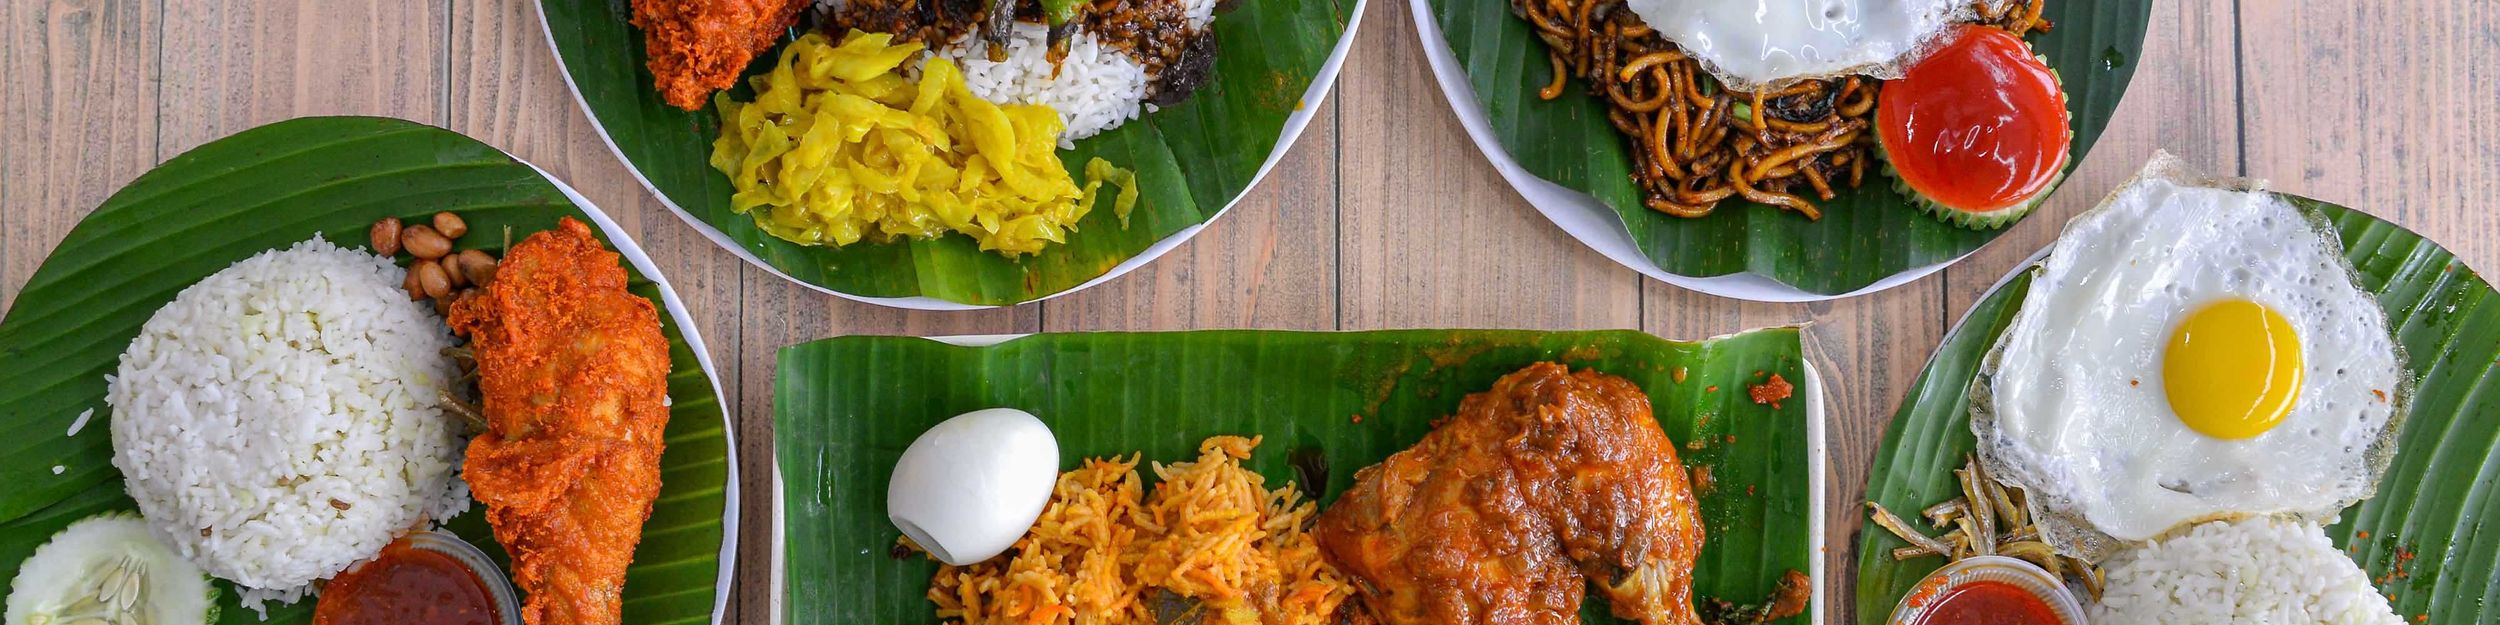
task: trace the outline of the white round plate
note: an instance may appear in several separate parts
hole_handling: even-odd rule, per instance
[[[1619,213],[1588,194],[1557,185],[1522,169],[1498,141],[1465,73],[1432,16],[1429,0],[1414,0],[1409,4],[1418,35],[1442,92],[1469,135],[1502,176],[1529,203],[1568,234],[1608,258],[1653,279],[1687,289],[1721,297],[1766,302],[1811,302],[1851,297],[1881,291],[1920,279],[1968,256],[1967,252],[1950,260],[1906,270],[1856,290],[1838,295],[1814,294],[1751,272],[1712,277],[1694,277],[1667,272],[1646,256],[1631,239]]]
[[[1368,0],[1355,0],[1352,15],[1322,68],[1307,87],[1294,111],[1288,116],[1279,139],[1242,192],[1227,200],[1223,208],[1202,223],[1174,232],[1101,275],[1073,287],[1011,306],[1043,301],[1077,292],[1119,277],[1154,260],[1187,241],[1228,212],[1261,183],[1284,156],[1320,110],[1356,39]],[[874,297],[849,294],[793,278],[770,265],[683,208],[654,186],[617,146],[574,82],[554,41],[554,34],[547,20],[543,4],[534,4],[547,43],[574,100],[608,149],[643,188],[678,217],[719,246],[759,269],[812,290],[859,302],[904,309],[941,311],[974,310],[1002,307],[962,303],[924,296],[898,297]]]

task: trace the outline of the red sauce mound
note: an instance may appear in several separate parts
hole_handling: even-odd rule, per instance
[[[499,621],[485,585],[452,556],[433,551],[413,548],[404,539],[387,546],[377,559],[337,576],[324,587],[314,617],[314,625],[496,625]]]
[[[2069,157],[2070,136],[2064,99],[2055,75],[2016,34],[1985,26],[1962,26],[1952,41],[1904,70],[1904,76],[1883,86],[1876,114],[1878,131],[1888,158],[1904,182],[1935,202],[1966,212],[1988,212],[2012,207],[2046,190],[2061,173]]]
[[[1920,615],[1917,625],[2061,625],[2055,613],[2044,600],[2017,586],[1996,581],[1977,581],[1949,589]]]

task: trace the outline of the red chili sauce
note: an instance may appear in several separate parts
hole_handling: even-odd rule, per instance
[[[1917,625],[2062,625],[2051,608],[2044,600],[2017,586],[1997,581],[1977,581],[1952,588],[1933,601],[1919,617]]]
[[[499,616],[483,583],[454,557],[434,551],[414,548],[404,539],[388,545],[377,559],[342,574],[327,583],[320,594],[313,625],[496,625]]]
[[[2007,208],[2041,193],[2052,184],[2068,160],[2070,136],[2064,98],[2055,75],[2019,37],[2001,29],[1965,25],[1952,35],[1956,38],[1904,70],[1904,76],[1883,86],[1877,111],[1878,131],[1889,159],[1905,182],[1942,205],[1969,212],[1985,212]]]

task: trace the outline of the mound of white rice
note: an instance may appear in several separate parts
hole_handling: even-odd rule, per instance
[[[2096,624],[2176,623],[2181,624],[2264,623],[2402,624],[2385,599],[2370,583],[2363,571],[2344,553],[2335,548],[2318,525],[2261,518],[2235,522],[2219,521],[2198,525],[2186,533],[2121,553],[2102,565],[2107,578],[2101,602],[2093,608],[2090,620]]]
[[[934,52],[961,66],[970,93],[997,104],[1042,104],[1057,110],[1064,127],[1060,147],[1070,147],[1073,142],[1115,128],[1154,109],[1143,103],[1150,79],[1143,66],[1124,52],[1105,46],[1091,33],[1078,33],[1067,42],[1067,54],[1056,68],[1047,58],[1047,27],[1038,23],[1017,21],[1007,43],[1006,61],[989,61],[987,43],[975,32]],[[1217,0],[1182,0],[1184,14],[1194,29],[1210,25]]]
[[[984,100],[1002,104],[1041,104],[1055,109],[1065,127],[1061,139],[1062,148],[1140,116],[1149,79],[1143,66],[1126,54],[1104,46],[1090,34],[1071,37],[1066,54],[1055,75],[1053,64],[1047,60],[1047,27],[1035,23],[1017,22],[1007,44],[1008,53],[1004,61],[989,61],[988,46],[976,33],[935,52],[961,66],[969,91]]]
[[[209,573],[247,587],[246,605],[265,599],[293,602],[313,581],[327,578],[372,555],[422,519],[446,519],[465,508],[469,497],[453,476],[462,452],[458,428],[437,402],[456,370],[441,350],[453,344],[447,328],[426,303],[412,302],[400,287],[404,271],[381,257],[315,239],[243,260],[185,289],[150,318],[107,380],[114,465],[125,475],[127,490],[159,537]]]

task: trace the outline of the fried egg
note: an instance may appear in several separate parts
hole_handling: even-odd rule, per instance
[[[2323,521],[2372,492],[2390,454],[2407,387],[2402,360],[2377,299],[2358,285],[2337,236],[2324,219],[2271,194],[2201,181],[2162,154],[2135,181],[2069,224],[2031,280],[2026,299],[1972,386],[1972,424],[1984,465],[2001,481],[2025,488],[2052,545],[2089,560],[2192,522],[2263,516]]]
[[[1630,0],[1627,5],[1648,25],[1698,59],[1728,85],[1741,91],[1781,85],[1796,79],[1867,73],[1880,78],[1898,78],[1898,66],[1934,42],[1951,24],[1969,18],[1972,4],[1969,0]]]

